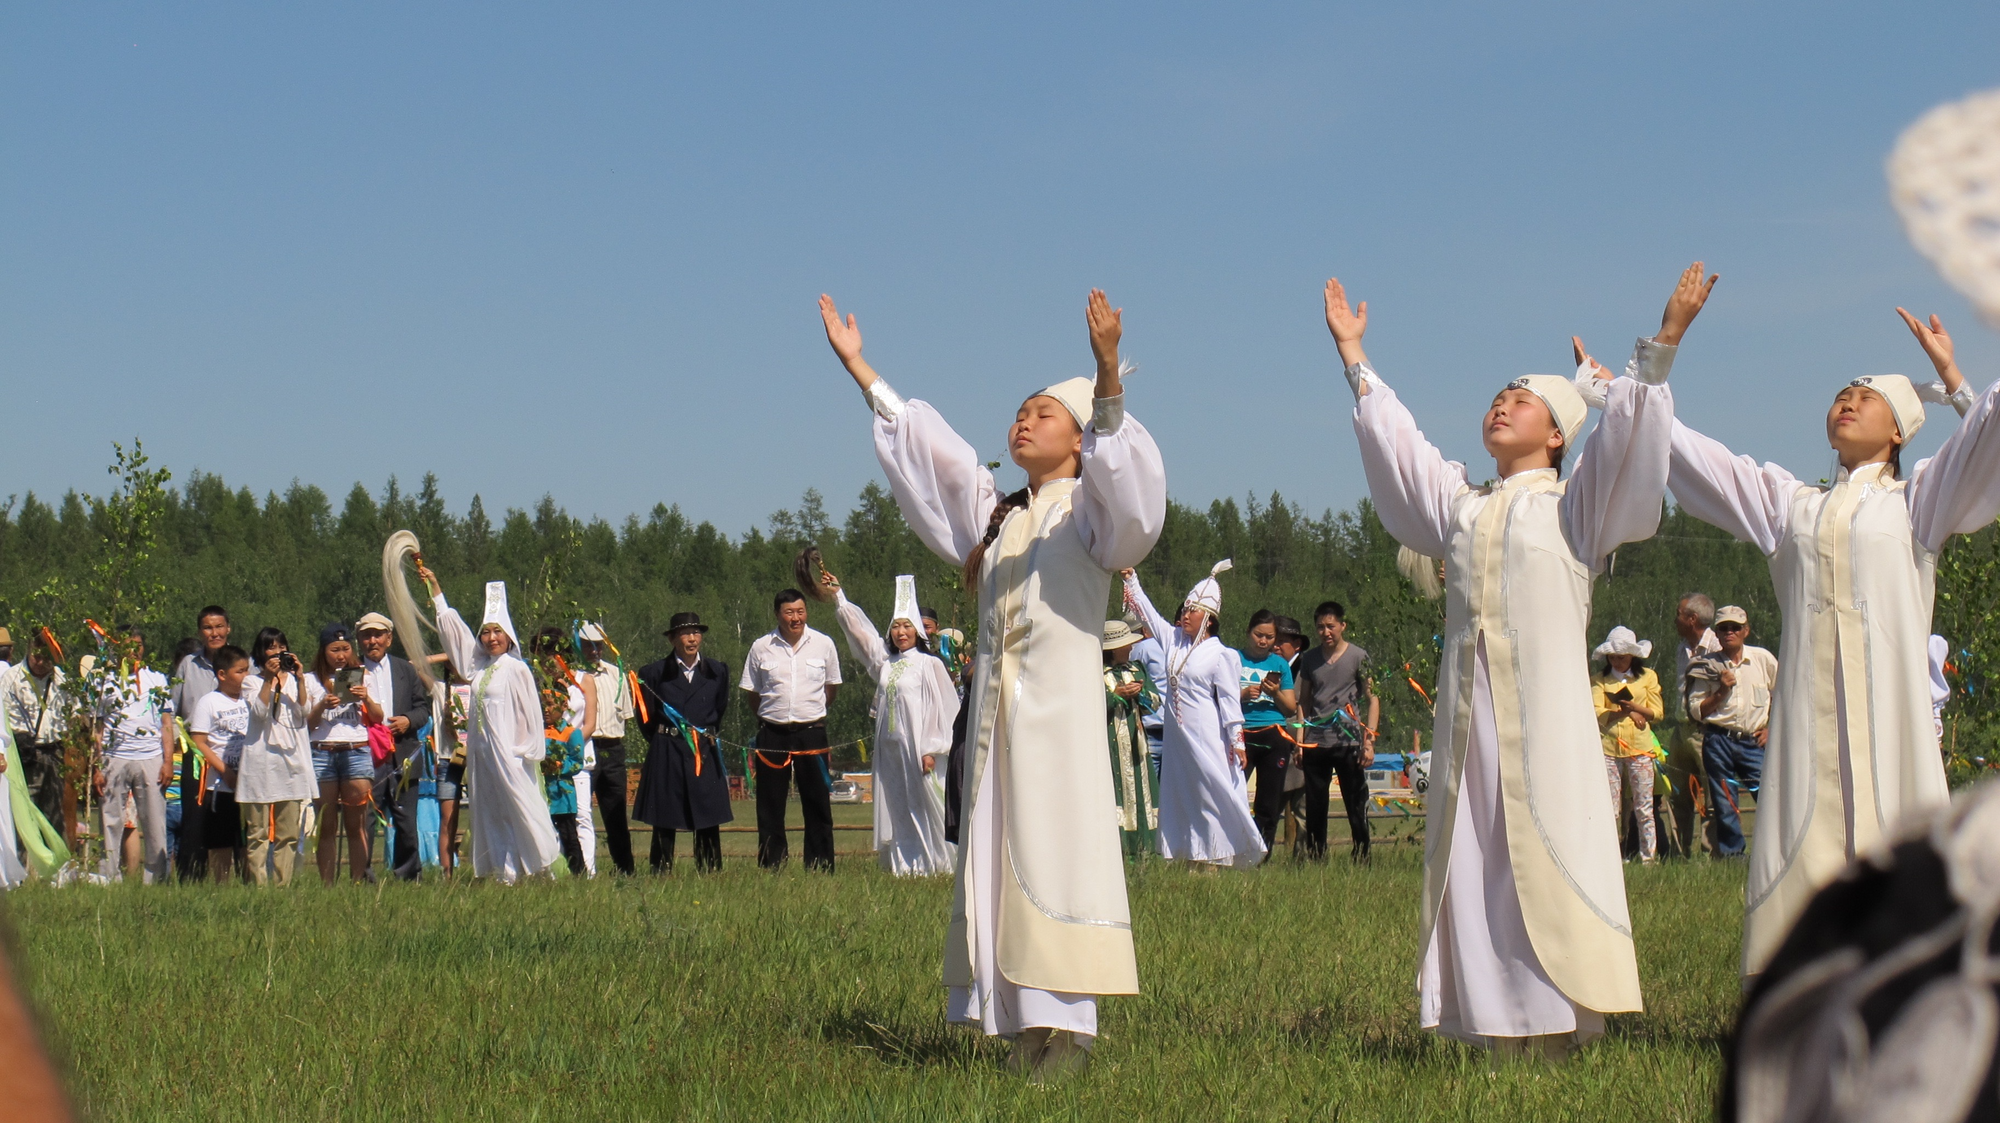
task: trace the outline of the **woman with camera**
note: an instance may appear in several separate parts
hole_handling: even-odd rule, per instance
[[[365,817],[372,800],[374,767],[365,726],[383,721],[380,705],[370,699],[348,625],[336,621],[323,627],[312,673],[305,677],[308,721],[313,762],[319,789],[317,863],[324,884],[333,885],[338,873],[337,830],[343,823],[348,841],[352,880],[361,881],[369,877],[370,853]]]
[[[304,673],[283,632],[269,627],[260,630],[250,649],[253,676],[245,682],[244,693],[252,698],[248,733],[236,784],[237,804],[247,842],[247,877],[254,886],[267,884],[267,860],[280,886],[290,884],[298,854],[303,810],[318,790],[308,741],[307,692]]]

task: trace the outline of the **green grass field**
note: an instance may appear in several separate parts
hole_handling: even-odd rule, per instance
[[[756,871],[734,834],[723,873],[696,877],[687,861],[671,876],[557,881],[506,889],[463,882],[323,888],[313,878],[284,893],[232,887],[22,889],[5,898],[19,963],[80,1107],[94,1119],[967,1120],[971,1119],[1264,1120],[1695,1120],[1711,1116],[1720,1041],[1734,1013],[1742,866],[1702,863],[1627,868],[1648,1012],[1613,1018],[1607,1035],[1566,1065],[1504,1064],[1417,1030],[1413,986],[1421,871],[1417,844],[1382,846],[1372,867],[1274,865],[1258,872],[1197,875],[1156,862],[1133,869],[1131,891],[1144,994],[1104,1002],[1093,1070],[1067,1085],[1035,1088],[1002,1071],[1005,1046],[943,1023],[938,955],[951,896],[948,882],[892,880],[863,857],[844,857],[836,877]],[[841,849],[866,845],[867,834],[842,832]]]

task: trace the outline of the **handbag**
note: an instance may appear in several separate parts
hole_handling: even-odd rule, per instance
[[[394,755],[395,747],[395,739],[393,731],[386,722],[369,721],[366,705],[362,710],[372,762],[377,768]]]

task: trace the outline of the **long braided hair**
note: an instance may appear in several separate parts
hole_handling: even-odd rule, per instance
[[[1031,494],[1026,487],[1007,495],[996,504],[982,539],[966,558],[962,572],[964,586],[969,590],[977,590],[984,558],[989,546],[996,539],[1005,520],[1010,512],[1016,509],[1026,509]]]

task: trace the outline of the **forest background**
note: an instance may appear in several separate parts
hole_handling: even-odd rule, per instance
[[[392,530],[412,529],[453,605],[477,613],[485,580],[506,580],[517,629],[601,620],[632,670],[667,653],[664,626],[672,613],[694,610],[711,626],[704,649],[739,673],[747,645],[773,627],[772,596],[792,584],[794,557],[810,541],[878,627],[886,626],[895,574],[916,574],[921,602],[938,610],[943,624],[975,634],[976,598],[911,532],[886,489],[870,481],[844,515],[834,516],[815,489],[738,538],[688,518],[668,502],[619,523],[574,518],[546,497],[532,510],[508,509],[495,521],[475,494],[463,516],[448,511],[432,475],[410,494],[392,476],[377,495],[357,481],[337,511],[326,492],[306,483],[260,497],[213,474],[194,472],[178,485],[135,447],[114,446],[113,486],[101,496],[72,491],[52,505],[31,493],[0,506],[0,619],[22,645],[33,627],[47,624],[74,652],[86,642],[83,618],[146,626],[152,663],[163,669],[176,640],[193,634],[196,610],[212,602],[229,609],[239,645],[266,624],[284,630],[304,658],[323,624],[383,609],[381,547]],[[1444,604],[1417,596],[1396,569],[1397,548],[1368,503],[1313,517],[1275,492],[1196,507],[1170,501],[1163,535],[1138,572],[1150,595],[1165,612],[1220,558],[1236,563],[1222,578],[1224,642],[1239,644],[1248,614],[1264,606],[1308,623],[1315,605],[1330,598],[1346,606],[1350,641],[1369,650],[1383,707],[1381,745],[1404,750],[1417,730],[1428,745]],[[1672,655],[1674,604],[1683,592],[1698,591],[1748,609],[1755,643],[1777,650],[1784,625],[1765,560],[1754,548],[1669,507],[1655,538],[1621,548],[1595,583],[1590,642],[1622,623],[1653,642],[1660,663]],[[1934,629],[1953,644],[1945,747],[1955,783],[1966,783],[1999,761],[2000,624],[1991,609],[2000,572],[2000,534],[1992,527],[1952,541],[1939,559]],[[836,637],[848,680],[829,718],[838,767],[861,767],[856,741],[870,734],[871,685],[858,681],[830,607],[813,603],[811,625]],[[734,697],[721,736],[740,746],[754,733],[753,714]]]

